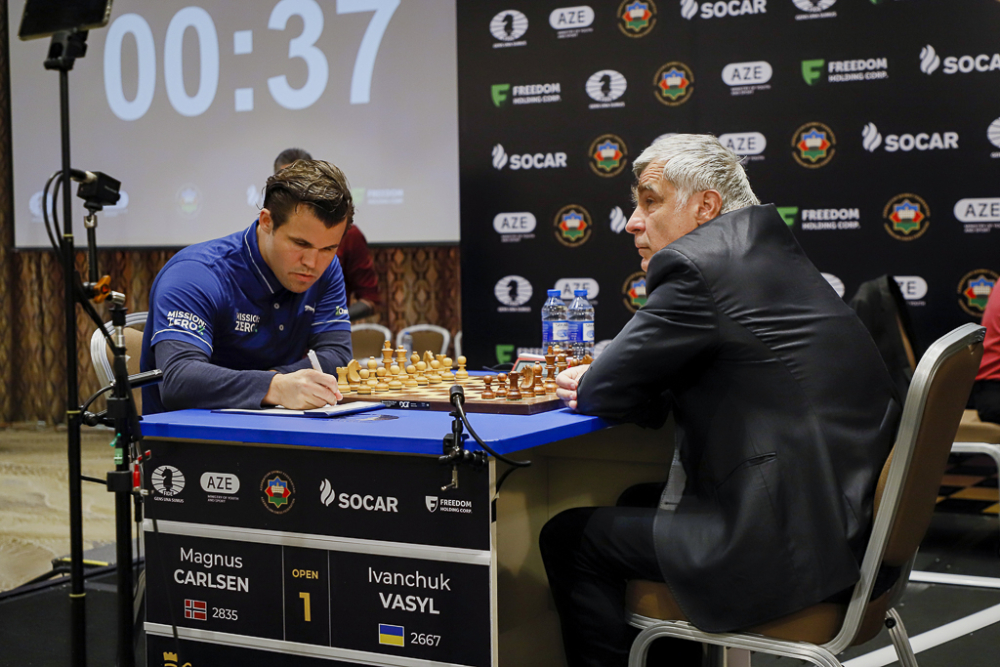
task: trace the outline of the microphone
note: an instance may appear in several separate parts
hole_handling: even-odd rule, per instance
[[[465,399],[464,390],[461,385],[456,384],[450,388],[449,397],[450,403],[458,407],[464,404]]]

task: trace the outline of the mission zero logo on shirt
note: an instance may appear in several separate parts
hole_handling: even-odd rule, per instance
[[[207,326],[204,320],[193,314],[185,311],[174,310],[169,312],[167,315],[168,326],[178,328],[196,333],[200,336],[204,334]]]
[[[260,315],[249,313],[243,313],[237,312],[236,317],[234,331],[241,332],[256,333],[261,319]]]

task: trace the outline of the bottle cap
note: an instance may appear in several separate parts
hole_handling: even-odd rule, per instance
[[[550,297],[560,297],[561,295],[561,290],[557,289],[548,289],[547,292],[547,296]]]
[[[574,290],[574,295],[578,297],[586,297],[587,295],[587,290],[585,289],[577,289],[579,290]]]

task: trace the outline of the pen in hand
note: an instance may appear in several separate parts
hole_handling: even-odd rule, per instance
[[[307,353],[307,356],[310,362],[313,369],[320,372],[324,372],[320,364],[317,356],[314,350],[310,349]]]

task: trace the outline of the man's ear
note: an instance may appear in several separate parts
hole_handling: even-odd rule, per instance
[[[697,224],[700,225],[713,219],[720,214],[722,205],[721,194],[715,190],[707,190],[696,194],[698,201],[698,206],[695,214]]]
[[[267,208],[261,208],[259,215],[259,224],[261,228],[265,233],[269,234],[273,233],[273,221],[270,212]]]

